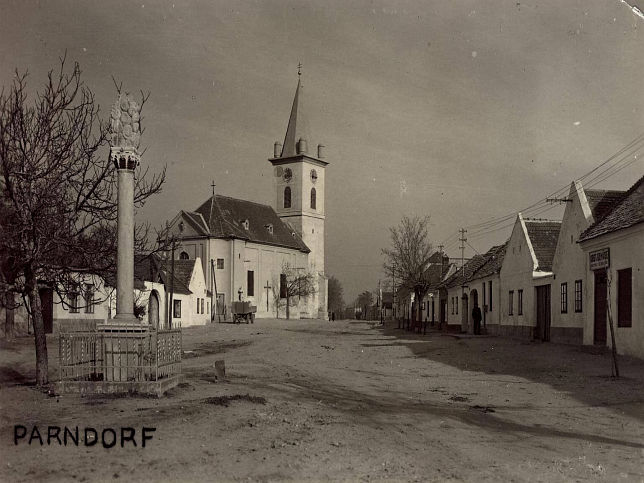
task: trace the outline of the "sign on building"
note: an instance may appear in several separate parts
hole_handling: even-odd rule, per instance
[[[590,259],[590,270],[599,270],[607,268],[610,266],[610,253],[609,248],[605,248],[600,250],[594,251],[589,253]]]

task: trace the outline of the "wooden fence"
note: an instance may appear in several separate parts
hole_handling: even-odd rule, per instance
[[[112,331],[108,330],[78,331],[60,333],[59,338],[60,381],[106,381],[123,382],[130,381],[139,382],[160,380],[181,372],[181,329],[155,331],[125,330],[120,328]]]

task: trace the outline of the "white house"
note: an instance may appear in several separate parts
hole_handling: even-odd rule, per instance
[[[615,345],[618,353],[644,358],[644,177],[642,177],[625,193],[623,198],[600,220],[592,225],[581,234],[579,241],[585,255],[586,277],[588,281],[590,302],[584,314],[584,327],[583,340],[584,344],[606,345],[612,346],[609,325],[609,316],[612,317],[615,333]]]
[[[568,198],[564,200],[566,204],[552,265],[553,277],[553,298],[550,336],[550,340],[556,342],[582,344],[584,324],[590,298],[589,279],[587,279],[587,256],[578,243],[582,232],[601,219],[623,198],[625,192],[590,189],[585,189],[580,181],[574,181],[570,187]]]
[[[505,252],[505,245],[499,245],[492,248],[482,255],[478,254],[457,269],[451,276],[447,278],[443,285],[446,292],[444,296],[448,331],[473,332],[473,321],[471,315],[472,309],[475,305],[480,307],[487,328],[496,320],[495,315],[499,313],[496,303],[497,297],[499,268]]]
[[[549,340],[551,323],[551,287],[553,283],[552,263],[562,222],[537,219],[526,219],[519,213],[508,241],[500,273],[500,322],[498,328],[498,334]]]

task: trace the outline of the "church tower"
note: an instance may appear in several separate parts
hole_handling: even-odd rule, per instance
[[[308,257],[309,262],[308,270],[318,277],[318,291],[314,299],[318,313],[310,316],[327,319],[327,283],[325,273],[324,240],[325,232],[325,169],[328,164],[324,159],[324,146],[319,144],[315,153],[309,153],[309,145],[311,141],[302,111],[302,92],[301,71],[298,71],[298,81],[286,133],[283,144],[279,142],[274,143],[273,158],[269,159],[273,167],[275,194],[275,210],[279,217],[290,225],[301,237],[304,242],[311,251]]]

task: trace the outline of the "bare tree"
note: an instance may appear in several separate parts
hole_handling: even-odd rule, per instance
[[[47,348],[38,285],[45,282],[60,293],[62,300],[79,273],[96,274],[106,279],[115,272],[117,201],[117,184],[116,171],[106,152],[100,151],[107,143],[109,128],[99,117],[99,107],[92,92],[81,80],[81,71],[77,62],[70,69],[62,57],[59,68],[50,71],[42,90],[30,97],[27,87],[27,73],[16,72],[13,82],[0,93],[0,177],[2,184],[2,203],[9,216],[0,218],[0,259],[12,258],[11,270],[2,269],[1,290],[20,294],[28,300],[28,306],[33,322],[36,351],[36,383],[41,386],[48,383]],[[136,168],[134,204],[139,207],[151,196],[160,191],[165,178],[165,168],[150,178],[146,169]],[[136,238],[142,245],[147,238],[148,226],[137,228]]]
[[[341,316],[343,309],[344,311],[345,302],[343,298],[343,288],[339,280],[334,276],[330,276],[328,280],[328,306],[329,310]]]
[[[306,298],[316,293],[315,276],[303,268],[292,267],[289,263],[283,263],[279,284],[279,289],[280,303],[285,299],[286,318],[290,320],[290,307],[297,305],[301,298]]]
[[[398,226],[390,228],[391,240],[391,248],[381,249],[385,259],[383,266],[385,271],[400,281],[400,285],[406,286],[415,293],[416,311],[415,317],[417,322],[422,319],[421,308],[421,302],[430,288],[430,282],[426,270],[433,251],[428,232],[429,217],[417,217],[411,218],[404,216]]]

